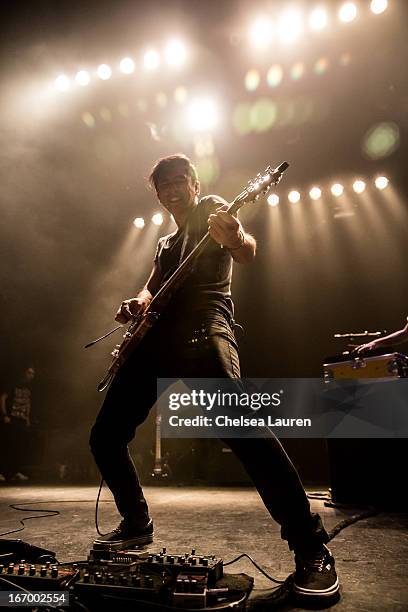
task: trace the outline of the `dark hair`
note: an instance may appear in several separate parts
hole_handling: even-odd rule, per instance
[[[148,179],[149,183],[151,187],[157,190],[157,183],[164,170],[170,166],[170,165],[181,161],[184,165],[187,173],[194,181],[198,181],[198,176],[197,171],[194,165],[188,157],[182,153],[178,153],[173,155],[164,157],[157,160],[152,168],[151,172]]]

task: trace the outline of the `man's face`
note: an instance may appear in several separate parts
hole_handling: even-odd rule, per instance
[[[156,188],[158,198],[162,205],[173,215],[181,212],[193,206],[199,193],[199,182],[194,180],[189,174],[185,164],[181,162],[174,162],[165,169],[158,180]]]
[[[34,368],[30,367],[26,369],[24,373],[26,382],[29,382],[33,381],[35,376],[35,372]]]

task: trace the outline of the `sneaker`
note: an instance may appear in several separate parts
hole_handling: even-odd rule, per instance
[[[293,589],[295,594],[304,598],[324,598],[328,599],[338,595],[339,589],[339,583],[335,569],[334,559],[329,549],[324,545],[313,557],[305,558],[298,554],[295,555],[296,566],[296,570],[294,574]]]
[[[29,480],[28,476],[27,476],[20,472],[17,472],[12,478],[11,480],[14,481],[25,481]]]
[[[153,528],[153,522],[151,519],[144,528],[134,527],[122,520],[118,527],[111,532],[95,540],[93,544],[93,549],[98,549],[119,550],[131,548],[131,547],[144,545],[152,542],[154,533]]]

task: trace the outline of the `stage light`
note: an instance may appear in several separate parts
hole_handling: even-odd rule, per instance
[[[127,57],[121,60],[119,65],[120,69],[120,71],[124,74],[129,74],[133,73],[135,69],[135,64],[134,62],[131,58]]]
[[[294,190],[288,193],[288,200],[292,203],[296,203],[300,201],[301,197],[300,193],[298,191]]]
[[[157,213],[153,215],[152,220],[152,221],[155,225],[160,226],[163,222],[163,217],[161,213]]]
[[[267,82],[270,87],[274,87],[278,85],[279,85],[282,80],[283,76],[283,70],[281,66],[277,64],[273,65],[272,65],[268,71],[267,76]]]
[[[310,199],[317,200],[321,197],[321,189],[317,187],[313,187],[309,192]]]
[[[273,207],[277,206],[279,203],[279,196],[276,194],[270,194],[267,199],[268,204]]]
[[[371,159],[382,159],[392,154],[400,146],[400,130],[397,124],[393,122],[382,122],[375,125],[366,133],[362,144],[362,148],[367,157]]]
[[[388,6],[388,1],[386,0],[372,0],[370,6],[371,11],[375,14],[380,14],[386,10]]]
[[[379,190],[383,190],[384,189],[388,186],[389,182],[389,180],[387,177],[383,176],[380,176],[375,179],[375,185]]]
[[[75,80],[80,86],[85,86],[89,84],[90,82],[90,77],[89,72],[85,71],[86,70],[82,70],[76,73]]]
[[[159,54],[156,50],[152,49],[147,51],[144,55],[143,61],[144,67],[147,70],[153,70],[157,68],[160,64],[160,56]]]
[[[292,66],[290,73],[290,75],[293,80],[297,80],[301,78],[304,74],[305,70],[305,66],[302,62],[298,62]]]
[[[260,75],[258,71],[256,70],[250,70],[246,73],[245,78],[245,87],[247,91],[255,91],[258,87],[260,83]]]
[[[342,195],[344,191],[344,188],[342,184],[336,183],[331,186],[331,193],[336,197],[338,197]]]
[[[87,112],[83,112],[85,113],[82,113],[81,118],[84,123],[87,127],[92,128],[94,127],[96,122],[94,117],[91,113]]]
[[[365,190],[366,186],[365,182],[362,180],[356,180],[353,184],[353,191],[354,189],[355,193],[360,194]]]
[[[176,67],[180,67],[185,63],[187,55],[186,47],[181,41],[177,40],[171,40],[167,45],[165,49],[165,58],[167,63],[171,66]]]
[[[214,101],[208,98],[203,98],[201,99],[196,99],[192,101],[187,110],[187,118],[190,129],[197,131],[209,131],[213,129],[218,122],[218,113]]]
[[[97,73],[98,77],[102,80],[106,80],[110,79],[112,75],[112,71],[110,67],[109,66],[105,64],[101,64],[97,69]]]
[[[56,78],[55,82],[55,86],[58,91],[65,92],[69,90],[71,86],[71,83],[69,78],[65,75],[60,75]]]
[[[180,86],[175,89],[173,96],[174,94],[174,100],[179,104],[183,104],[187,101],[188,93],[185,87],[181,86]]]
[[[329,66],[329,62],[327,58],[325,57],[320,57],[316,62],[313,68],[313,70],[318,76],[322,75],[327,71]]]
[[[318,7],[311,12],[309,19],[309,24],[312,30],[320,30],[327,26],[328,20],[327,13],[324,8]]]
[[[267,19],[258,19],[253,25],[250,31],[250,38],[253,45],[258,48],[266,48],[271,42],[273,38],[273,26],[271,21]]]
[[[302,21],[301,16],[299,12],[294,10],[287,10],[281,17],[279,21],[279,38],[284,42],[290,43],[294,41],[300,34],[302,30]]]
[[[354,20],[357,14],[357,8],[355,4],[351,2],[346,2],[346,3],[342,5],[339,11],[339,19],[344,22],[346,23],[350,22]]]
[[[136,228],[141,229],[145,226],[145,222],[143,218],[139,217],[134,219],[133,223]]]

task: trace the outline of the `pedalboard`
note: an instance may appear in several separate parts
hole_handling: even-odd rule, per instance
[[[160,610],[161,605],[165,610],[244,610],[246,600],[252,587],[253,579],[244,575],[223,575],[223,561],[213,555],[198,555],[194,549],[184,554],[169,552],[164,548],[159,552],[132,550],[114,551],[110,550],[92,549],[86,561],[61,564],[48,560],[44,563],[28,562],[22,559],[0,565],[0,588],[10,589],[10,582],[16,585],[16,590],[37,591],[67,591],[90,610],[98,610],[109,601],[120,611],[121,606],[132,605],[141,610]]]

